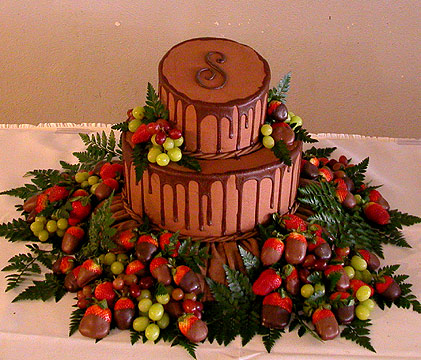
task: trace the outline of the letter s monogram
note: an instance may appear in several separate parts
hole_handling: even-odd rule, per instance
[[[210,66],[201,69],[197,71],[196,76],[196,80],[199,85],[207,89],[220,89],[224,87],[227,81],[227,74],[216,64],[212,61],[212,56],[217,55],[218,57],[214,59],[216,63],[221,64],[226,61],[226,56],[220,52],[217,51],[213,52],[208,52],[205,58],[206,63]],[[222,83],[219,85],[210,86],[205,84],[204,81],[210,81],[214,80],[218,73],[222,76]],[[204,72],[210,72],[210,76],[208,77],[205,76]]]

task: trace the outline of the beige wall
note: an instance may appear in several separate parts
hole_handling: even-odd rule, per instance
[[[230,38],[250,45],[263,55],[271,65],[274,85],[287,71],[292,71],[293,79],[288,104],[290,109],[304,118],[307,129],[313,132],[357,133],[378,136],[409,137],[421,138],[420,112],[421,106],[420,76],[421,72],[420,35],[421,1],[223,1],[83,0],[31,0],[0,0],[0,123],[78,122],[121,122],[127,109],[143,103],[147,81],[157,84],[157,63],[169,47],[188,38],[200,36],[218,36]]]

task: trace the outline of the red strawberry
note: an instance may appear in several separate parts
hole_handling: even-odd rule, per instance
[[[355,310],[355,302],[352,296],[347,292],[334,292],[329,297],[330,303],[337,319],[340,324],[348,324],[352,322],[354,318]]]
[[[320,236],[316,235],[314,238],[314,243],[310,241],[308,243],[308,250],[314,253],[319,259],[323,259],[327,260],[331,258],[332,253],[331,246]]]
[[[125,250],[129,250],[135,247],[136,240],[137,236],[133,229],[127,229],[116,234],[114,238],[114,242]]]
[[[300,290],[300,282],[298,276],[298,272],[296,268],[292,265],[291,264],[287,264],[283,267],[282,272],[282,278],[284,279],[285,283],[285,287],[288,292],[293,295],[298,295],[298,294]]]
[[[69,196],[69,192],[64,186],[54,185],[54,186],[46,190],[48,191],[44,192],[48,195],[48,199],[50,202],[54,202],[65,199]]]
[[[304,220],[297,216],[292,214],[286,214],[282,215],[279,221],[279,224],[285,228],[286,230],[293,231],[298,231],[303,232],[307,230],[307,224]]]
[[[54,264],[52,269],[54,273],[67,275],[74,267],[75,261],[76,260],[72,257],[68,256],[64,256],[59,258],[58,258]]]
[[[125,272],[127,275],[134,274],[140,276],[144,276],[146,272],[146,269],[144,264],[139,260],[134,260],[128,264],[127,265],[125,271]]]
[[[373,189],[369,191],[369,201],[372,202],[378,202],[382,197],[382,196],[377,190]]]
[[[389,223],[390,221],[390,215],[387,210],[383,208],[384,207],[379,204],[374,202],[368,202],[364,207],[364,213],[367,218],[377,224],[381,225],[385,225]]]
[[[252,287],[254,294],[262,296],[266,296],[267,295],[281,286],[282,280],[281,276],[272,269],[265,269],[259,276],[253,284]]]
[[[323,228],[318,224],[310,224],[308,227],[308,229],[312,235],[313,234],[319,236],[321,236],[323,232]]]
[[[171,284],[171,274],[170,270],[168,266],[168,260],[162,257],[158,257],[153,259],[150,263],[150,272],[153,277],[159,282],[160,282],[166,286]]]
[[[206,323],[204,322],[196,316],[192,314],[186,314],[178,319],[178,326],[181,332],[186,338],[192,342],[196,343],[205,340],[208,334],[208,329]]]
[[[131,328],[131,326],[135,316],[135,306],[132,300],[126,297],[122,297],[117,300],[114,306],[114,311],[113,316],[118,329],[125,330]]]
[[[89,307],[86,311],[79,325],[79,332],[84,336],[96,339],[101,339],[105,337],[109,333],[112,316],[110,309],[106,307],[102,307],[98,304],[94,304]]]
[[[292,302],[291,298],[287,296],[283,296],[279,293],[275,292],[268,295],[263,299],[262,314],[261,312],[262,321],[262,325],[269,328],[277,329],[281,329],[285,328],[288,324],[290,320],[290,316],[292,311]]]
[[[345,165],[347,165],[349,160],[345,157],[347,156],[341,155],[338,160],[339,162]]]
[[[175,284],[181,288],[185,292],[190,293],[192,292],[197,293],[201,293],[201,288],[199,279],[195,273],[187,266],[181,265],[176,268],[173,277]]]
[[[48,195],[44,193],[42,193],[37,196],[35,210],[36,213],[40,213],[42,211],[47,207],[48,203]]]
[[[385,275],[376,281],[375,285],[377,293],[381,294],[380,295],[388,300],[393,301],[400,297],[401,295],[401,288],[391,276]]]
[[[158,249],[158,243],[156,239],[150,235],[143,235],[138,238],[136,245],[135,254],[136,252],[136,257],[143,262],[147,262],[151,259],[153,255]]]
[[[103,179],[103,184],[107,185],[109,187],[113,190],[117,191],[119,188],[119,184],[117,180],[113,178],[105,178],[107,179]]]
[[[349,193],[347,189],[342,189],[338,188],[335,190],[335,194],[338,201],[342,204],[345,200],[348,194]]]
[[[332,282],[332,281],[336,282],[333,284],[337,291],[346,291],[350,286],[350,280],[342,265],[328,265],[324,271],[324,275]],[[336,274],[340,274],[341,275],[336,275]]]
[[[326,239],[325,241],[321,236],[315,236],[314,238],[314,242],[312,241],[308,241],[308,251],[313,252],[316,248],[322,244],[326,243]]]
[[[85,235],[85,232],[81,227],[77,226],[70,226],[70,227],[66,229],[65,233],[62,239],[61,248],[64,253],[69,254],[74,254],[83,240]]]
[[[93,280],[94,280],[99,277],[102,273],[102,268],[96,261],[92,259],[87,259],[81,266],[79,273],[77,277],[77,283],[79,287],[82,287],[86,285]]]
[[[371,293],[370,297],[372,297],[374,293],[374,288],[363,281],[358,279],[351,279],[350,282],[350,287],[352,290],[352,295],[355,297],[357,290],[362,286],[366,285],[370,287],[371,289]]]
[[[174,234],[170,232],[165,232],[161,234],[159,238],[159,245],[162,251],[163,250],[164,251],[166,247],[170,245],[170,242],[171,238]],[[178,250],[181,244],[178,240],[175,244],[175,248],[174,249],[170,255],[172,257],[177,257],[178,255]]]
[[[325,157],[320,157],[322,158],[318,158],[319,162],[324,166],[328,164],[327,163],[330,161]]]
[[[319,169],[319,174],[325,181],[329,182],[333,180],[333,174],[331,170],[331,169],[326,166],[323,166],[323,167]]]
[[[94,293],[95,298],[100,301],[105,300],[106,300],[109,307],[113,305],[115,297],[116,297],[116,293],[114,292],[113,283],[109,281],[108,281],[101,283],[96,286]]]
[[[320,162],[318,158],[314,157],[313,157],[309,159],[309,162],[316,166],[317,167],[319,167]]]
[[[363,258],[367,263],[367,266],[370,271],[373,271],[380,267],[380,261],[378,257],[374,254],[368,251],[363,249],[359,249],[358,252]]]
[[[120,177],[123,172],[123,167],[121,164],[117,163],[112,163],[106,162],[108,163],[103,164],[99,172],[100,177],[104,180],[107,179],[111,178],[115,179]]]
[[[81,197],[85,197],[89,196],[89,194],[86,190],[82,189],[78,189],[72,193],[71,198]]]
[[[267,239],[264,243],[261,251],[260,258],[264,266],[270,266],[276,263],[280,260],[284,250],[284,244],[281,239],[272,237]]]
[[[89,198],[82,198],[81,200],[77,200],[71,201],[72,210],[70,212],[70,217],[82,220],[86,218],[90,215],[91,211],[91,206]]]
[[[80,288],[77,283],[77,278],[80,271],[81,265],[79,265],[68,273],[65,278],[64,282],[64,286],[68,292],[77,292]]]
[[[146,124],[141,124],[137,129],[134,134],[133,133],[132,140],[133,144],[137,144],[147,142],[151,139],[152,135],[148,130]]]
[[[285,259],[288,264],[296,265],[302,263],[305,257],[307,249],[307,241],[305,237],[301,234],[297,232],[291,232],[285,240]]]
[[[333,339],[338,336],[339,332],[339,326],[335,317],[331,310],[318,308],[315,311],[312,316],[312,321],[319,336],[324,340],[329,340]]]
[[[340,190],[349,190],[347,185],[344,179],[342,178],[336,178],[332,181],[335,183],[337,189]]]

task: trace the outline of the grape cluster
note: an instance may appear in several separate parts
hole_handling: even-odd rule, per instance
[[[48,241],[49,237],[55,234],[60,237],[64,237],[65,231],[68,227],[68,220],[65,218],[58,218],[53,214],[48,220],[45,216],[41,216],[35,217],[35,221],[31,223],[30,228],[33,234],[42,242]]]

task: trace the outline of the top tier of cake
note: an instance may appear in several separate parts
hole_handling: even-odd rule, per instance
[[[268,63],[254,50],[247,46],[231,40],[216,38],[198,38],[185,41],[171,48],[162,59],[159,65],[159,91],[161,100],[168,108],[170,121],[174,123],[176,127],[182,131],[185,141],[185,150],[192,153],[201,154],[225,154],[234,153],[253,147],[258,141],[260,125],[264,122],[270,78],[270,71]]]

